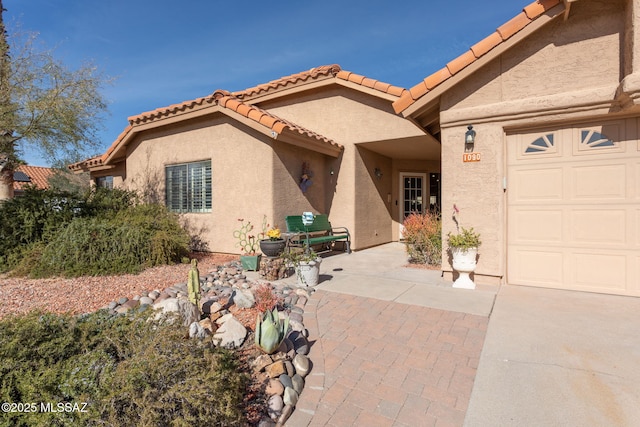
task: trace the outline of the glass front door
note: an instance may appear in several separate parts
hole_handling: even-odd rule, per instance
[[[419,213],[423,213],[428,206],[427,204],[425,207],[425,202],[429,202],[428,198],[425,200],[425,188],[426,174],[422,173],[400,173],[400,201],[399,205],[400,223],[400,238],[402,238],[403,228],[402,223],[407,216],[414,212]]]

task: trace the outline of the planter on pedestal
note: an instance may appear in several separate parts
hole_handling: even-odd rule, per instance
[[[265,256],[270,257],[276,257],[280,256],[283,252],[285,248],[286,242],[284,239],[264,239],[260,241],[260,247],[261,251]]]
[[[453,261],[452,266],[460,274],[453,284],[453,287],[467,289],[475,289],[475,283],[470,279],[470,274],[476,269],[477,247],[471,248],[451,248]]]

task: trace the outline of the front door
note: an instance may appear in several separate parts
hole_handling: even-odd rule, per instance
[[[402,224],[405,218],[413,212],[422,213],[424,212],[426,208],[424,202],[428,200],[428,193],[425,199],[425,191],[426,173],[415,173],[401,172],[399,182],[400,180],[399,198],[400,240],[403,236],[403,226]]]

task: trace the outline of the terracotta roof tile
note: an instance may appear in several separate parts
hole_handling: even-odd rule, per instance
[[[14,182],[13,185],[14,190],[21,190],[29,185],[33,185],[39,189],[45,189],[49,188],[48,179],[55,174],[55,170],[50,168],[44,167],[23,165],[19,165],[15,170],[23,173],[29,177],[30,182]]]
[[[500,35],[505,41],[518,32],[527,26],[532,20],[528,18],[524,12],[522,12],[498,28],[497,31]]]
[[[477,59],[474,53],[470,50],[469,50],[452,61],[447,64],[447,68],[452,75],[453,75],[460,71],[464,68],[471,64]]]
[[[244,101],[270,92],[274,92],[288,88],[293,86],[323,79],[336,78],[396,96],[399,96],[407,90],[399,87],[341,69],[339,65],[333,64],[312,68],[311,70],[286,76],[268,83],[255,86],[241,91],[233,92],[233,95]]]
[[[431,90],[452,76],[452,75],[448,68],[445,67],[437,71],[424,79],[424,83],[429,91]]]
[[[405,110],[421,97],[480,58],[524,28],[552,8],[560,4],[562,0],[537,0],[524,8],[523,11],[501,26],[493,33],[473,46],[472,45],[471,49],[448,63],[446,67],[426,77],[423,82],[419,83],[408,92],[403,92],[398,100],[393,103],[394,110],[399,113]],[[428,91],[423,90],[425,85]]]
[[[315,80],[325,77],[333,77],[342,69],[336,64],[312,68],[307,71],[289,75],[273,81],[240,91],[232,93],[238,98],[243,99],[249,97],[254,97],[269,91],[278,90],[292,85]]]
[[[533,20],[545,13],[549,9],[559,4],[561,0],[539,0],[532,3],[525,7],[523,10],[529,19]]]
[[[489,36],[485,38],[471,47],[471,50],[474,54],[476,58],[480,58],[487,53],[492,49],[497,46],[503,41],[501,37],[496,31]]]
[[[413,99],[417,99],[428,92],[427,85],[423,82],[421,82],[416,85],[410,89],[410,94]]]

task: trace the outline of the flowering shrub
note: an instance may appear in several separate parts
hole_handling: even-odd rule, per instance
[[[438,214],[430,212],[426,212],[422,214],[414,212],[405,218],[403,225],[404,227],[403,236],[405,240],[407,252],[412,263],[424,263],[432,265],[437,265],[441,264],[442,258],[442,246],[441,221]]]

